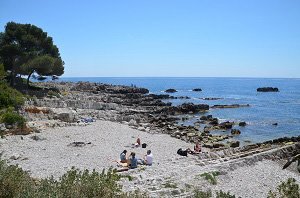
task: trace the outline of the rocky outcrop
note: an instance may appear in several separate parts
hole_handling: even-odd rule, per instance
[[[174,93],[178,91],[174,89],[173,89],[168,89],[164,91],[167,93]]]
[[[231,134],[233,135],[237,135],[241,134],[241,131],[238,129],[231,129]]]
[[[235,108],[246,107],[250,107],[250,105],[248,104],[234,104],[230,105],[214,105],[209,108]]]
[[[203,90],[200,88],[195,88],[191,91],[199,92]]]
[[[56,119],[58,119],[64,122],[76,122],[78,120],[77,113],[76,111],[66,108],[51,108],[50,110],[50,114],[53,114],[53,118]]]
[[[247,125],[247,123],[243,121],[241,122],[239,122],[239,126],[242,126],[243,127]]]
[[[257,88],[257,92],[279,92],[279,89],[276,87],[260,87],[262,88]]]
[[[201,111],[204,111],[209,110],[209,105],[203,104],[183,103],[185,104],[183,104],[178,106],[173,106],[164,108],[159,112],[169,114],[171,115],[178,114],[192,114],[197,113]]]
[[[208,97],[206,98],[201,98],[199,99],[206,100],[219,100],[224,98],[216,98],[212,97]]]

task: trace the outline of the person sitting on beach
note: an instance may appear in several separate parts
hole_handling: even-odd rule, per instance
[[[198,141],[197,143],[196,141],[196,145],[195,143],[194,149],[195,153],[200,153],[201,151],[201,147]]]
[[[153,156],[150,149],[149,151],[148,149],[146,156],[145,154],[144,159],[141,160],[141,161],[143,165],[147,165],[151,166],[153,162]]]
[[[135,157],[135,153],[133,152],[132,151],[130,155],[131,157],[129,159],[129,163],[130,163],[128,167],[131,169],[137,168],[137,158]]]
[[[139,147],[141,145],[141,141],[139,137],[138,137],[135,144],[134,143],[135,147]]]
[[[127,151],[128,150],[124,150],[120,155],[120,162],[123,163],[127,163],[126,155]]]

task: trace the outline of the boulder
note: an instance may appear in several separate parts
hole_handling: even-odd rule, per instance
[[[222,143],[216,142],[214,143],[213,144],[213,148],[218,148],[226,146]]]
[[[192,90],[196,92],[198,92],[203,90],[200,88],[196,88]]]
[[[73,110],[66,108],[51,108],[50,111],[53,115],[54,119],[58,119],[64,122],[76,122],[78,120],[77,116],[77,112],[74,110]]]
[[[128,124],[130,126],[137,126],[137,122],[135,120],[131,119]]]
[[[212,97],[208,97],[206,98],[201,98],[199,99],[206,100],[219,100],[224,98],[218,98]]]
[[[237,108],[244,107],[248,107],[251,105],[247,104],[233,104],[231,105],[214,105],[210,107],[213,108]]]
[[[242,121],[244,122],[239,122],[239,126],[243,126],[243,127],[247,125],[246,122]]]
[[[200,117],[200,120],[208,120],[207,116],[204,115]]]
[[[232,129],[231,132],[232,135],[237,135],[241,134],[241,131],[238,129]]]
[[[239,147],[240,143],[239,141],[231,141],[230,143],[229,141],[229,146],[233,148],[238,147]]]
[[[279,92],[279,89],[276,87],[260,87],[262,88],[257,88],[257,92]]]
[[[234,122],[233,122],[225,121],[227,122],[223,122],[219,124],[219,127],[222,129],[226,129],[224,130],[231,129],[234,124]]]
[[[172,89],[168,89],[164,91],[167,93],[173,93],[177,92],[177,90],[170,88]]]

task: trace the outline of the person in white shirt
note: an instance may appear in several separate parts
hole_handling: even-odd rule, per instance
[[[147,154],[148,155],[145,155],[143,162],[143,164],[148,165],[152,165],[153,161],[153,156],[150,149],[149,151],[148,149]]]

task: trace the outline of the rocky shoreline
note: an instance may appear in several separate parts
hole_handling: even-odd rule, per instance
[[[151,197],[164,196],[168,197],[179,196],[188,197],[192,195],[192,189],[185,189],[181,184],[199,186],[215,189],[229,190],[244,197],[254,197],[258,193],[248,194],[250,186],[241,191],[226,185],[228,184],[235,185],[235,180],[228,181],[228,175],[234,174],[237,168],[237,177],[243,178],[244,166],[255,166],[260,170],[253,175],[253,180],[258,179],[265,168],[280,170],[280,165],[274,164],[274,161],[286,159],[300,151],[299,141],[300,137],[285,137],[260,143],[241,146],[239,142],[230,138],[241,133],[235,126],[247,126],[245,122],[236,123],[228,121],[222,122],[211,115],[201,115],[194,126],[184,126],[179,124],[187,115],[192,116],[198,113],[207,112],[211,107],[205,104],[197,104],[187,103],[177,106],[173,106],[164,100],[173,98],[166,94],[161,95],[149,94],[148,89],[133,87],[109,85],[105,84],[84,82],[74,83],[62,82],[58,83],[48,82],[36,84],[41,87],[45,87],[46,97],[34,97],[28,100],[20,112],[28,119],[27,126],[30,130],[25,134],[34,133],[27,136],[9,136],[1,141],[0,147],[4,152],[4,157],[12,163],[20,164],[38,177],[48,176],[49,172],[57,176],[72,166],[91,169],[97,167],[97,171],[114,165],[111,160],[118,158],[118,153],[123,149],[128,147],[138,136],[147,141],[154,153],[158,163],[144,172],[140,169],[124,173],[133,175],[134,181],[121,181],[126,190],[135,190],[136,186],[143,191],[149,193]],[[213,170],[223,171],[223,176],[220,176],[220,187],[207,186],[203,180],[195,179],[199,174]],[[200,154],[187,158],[178,156],[175,151],[179,148],[192,148],[195,141],[200,141],[203,148]],[[286,178],[285,171],[280,171],[281,176],[276,179],[277,183],[271,182],[268,188],[274,189],[278,182]],[[232,135],[211,135],[213,130],[221,130],[230,131]],[[176,183],[176,189],[170,189],[162,188],[166,182]],[[234,108],[245,107],[244,105],[225,105],[219,108]],[[13,126],[4,126],[0,128],[8,133],[13,130]],[[144,150],[134,149],[139,156],[143,156]],[[57,165],[47,164],[51,161],[57,161]],[[267,186],[261,185],[265,195]],[[43,156],[43,160],[39,159],[39,155]],[[175,169],[170,171],[170,165]],[[65,167],[59,170],[55,167]],[[43,169],[41,163],[46,165]],[[295,177],[294,173],[288,174]],[[69,146],[75,143],[75,147]],[[10,150],[12,144],[14,149]]]
[[[163,133],[179,139],[193,143],[198,141],[202,143],[204,147],[213,148],[218,148],[239,147],[241,142],[232,139],[235,135],[239,135],[242,132],[234,126],[246,126],[246,122],[242,122],[236,123],[228,121],[222,122],[210,115],[199,117],[193,126],[186,126],[177,124],[181,121],[188,119],[187,114],[194,118],[195,114],[208,112],[210,108],[232,108],[251,107],[247,104],[214,105],[186,103],[178,106],[173,106],[165,100],[172,99],[188,98],[184,96],[178,97],[171,96],[167,94],[158,95],[154,94],[149,94],[149,90],[132,86],[113,85],[98,83],[80,82],[76,83],[66,82],[48,82],[44,83],[36,83],[37,86],[42,87],[47,91],[45,97],[33,98],[27,101],[22,113],[28,120],[28,126],[37,132],[47,127],[85,125],[85,122],[81,122],[84,118],[88,118],[96,120],[104,120],[116,122],[128,125],[132,128],[151,133]],[[232,135],[212,135],[211,132],[215,130],[230,130]],[[286,139],[281,139],[287,142]],[[282,143],[277,141],[276,143]]]

